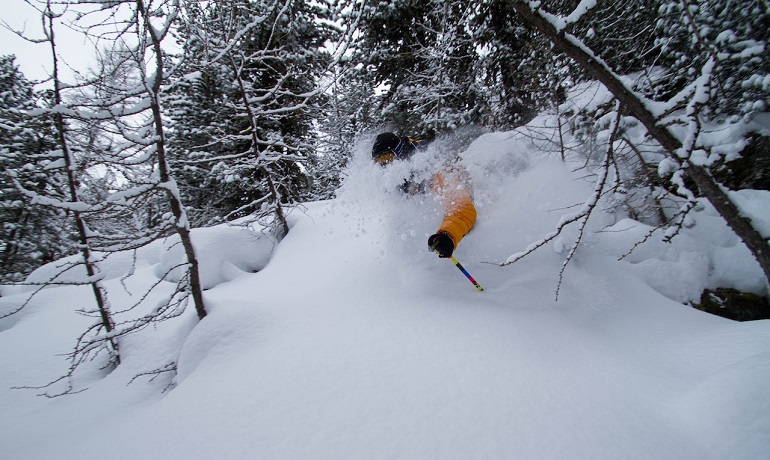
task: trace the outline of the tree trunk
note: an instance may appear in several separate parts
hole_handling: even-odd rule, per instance
[[[681,160],[675,152],[682,147],[681,142],[665,127],[658,124],[658,119],[647,108],[639,96],[624,84],[608,66],[575,38],[558,29],[522,0],[511,0],[512,6],[528,26],[541,32],[558,48],[574,60],[608,88],[626,109],[628,113],[639,120],[646,128],[649,134],[660,143],[663,148],[669,152],[671,157],[681,164]],[[741,216],[740,211],[705,168],[691,163],[686,165],[685,170],[703,195],[715,208],[730,227],[749,249],[762,268],[768,283],[770,283],[770,249],[766,240],[751,224],[749,220]]]
[[[106,300],[105,290],[100,280],[93,279],[97,270],[91,258],[91,251],[87,225],[81,213],[73,210],[73,217],[77,230],[80,243],[80,248],[87,274],[88,275],[99,313],[102,325],[109,335],[116,328]],[[57,111],[53,116],[56,128],[57,139],[64,158],[69,192],[71,202],[79,202],[79,197],[77,191],[74,160],[71,153],[65,132],[66,128],[63,115]],[[54,86],[54,99],[57,106],[61,105],[62,101],[54,32],[54,18],[49,5],[46,11],[48,23],[48,40],[50,44],[53,61],[53,69],[52,78]],[[112,357],[115,365],[120,365],[120,358],[117,340],[111,337],[107,341],[112,350]]]
[[[248,99],[248,94],[242,78],[242,65],[237,64],[234,58],[231,58],[231,64],[234,71],[240,89],[243,102],[248,114],[252,141],[252,149],[255,156],[259,158],[260,154],[259,149],[258,128],[256,124],[256,118]],[[276,217],[279,223],[281,233],[280,238],[285,237],[290,230],[286,216],[280,202],[280,196],[268,168],[263,164],[258,167],[260,171],[265,176],[269,192],[274,204]]]
[[[150,83],[150,100],[156,139],[155,144],[157,155],[159,176],[162,184],[171,184],[171,177],[165,153],[165,139],[160,102],[160,92],[164,68],[163,53],[161,47],[162,36],[157,35],[157,30],[151,25],[149,14],[142,0],[137,0],[137,6],[150,38],[155,58],[156,72],[154,78]],[[185,251],[189,266],[188,270],[190,290],[198,317],[202,319],[207,316],[202,293],[199,265],[190,234],[189,221],[179,196],[167,187],[167,195],[170,207],[175,219],[175,227]]]

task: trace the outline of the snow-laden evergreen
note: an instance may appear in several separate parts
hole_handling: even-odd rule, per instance
[[[425,243],[442,218],[431,195],[405,196],[395,190],[405,176],[421,174],[442,161],[448,147],[439,141],[411,161],[382,170],[368,159],[372,137],[360,137],[343,186],[334,200],[309,203],[289,215],[291,230],[280,243],[260,231],[222,226],[191,232],[200,264],[208,315],[200,322],[193,311],[121,338],[121,366],[104,377],[97,360],[80,368],[72,384],[80,393],[52,399],[34,396],[41,391],[10,388],[45,384],[68,371],[63,356],[90,320],[76,313],[94,302],[88,287],[46,288],[20,313],[0,321],[0,407],[0,456],[11,459],[210,459],[387,459],[488,459],[511,458],[564,459],[763,459],[770,447],[770,321],[739,323],[704,313],[682,303],[696,299],[703,287],[733,287],[762,293],[766,288],[761,270],[746,249],[706,202],[691,215],[693,222],[668,245],[654,238],[619,260],[650,228],[616,212],[610,195],[600,200],[555,299],[559,271],[578,230],[570,227],[552,243],[505,268],[496,265],[540,239],[591,196],[596,179],[581,161],[562,161],[559,154],[545,152],[522,130],[485,134],[459,153],[474,182],[478,222],[454,254],[486,290],[478,292],[450,262],[431,255]],[[141,248],[133,272],[129,255],[112,254],[102,266],[117,319],[137,312],[119,312],[184,257],[173,240]],[[770,214],[768,192],[753,191],[740,194],[743,211],[756,221]],[[4,289],[0,309],[11,310],[27,297],[19,287]],[[175,286],[166,281],[140,307],[147,311]],[[31,275],[30,280],[43,279],[56,268],[48,264]],[[553,123],[541,116],[530,127]]]

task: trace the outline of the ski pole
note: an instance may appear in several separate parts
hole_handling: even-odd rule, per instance
[[[475,281],[475,280],[464,268],[454,256],[450,256],[450,259],[461,272],[467,277],[470,282],[474,284],[478,291],[483,291],[483,289],[479,283]]]

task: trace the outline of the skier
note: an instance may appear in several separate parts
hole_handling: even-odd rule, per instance
[[[436,232],[428,238],[428,247],[442,258],[447,258],[451,257],[458,244],[474,225],[477,213],[472,200],[472,189],[468,173],[455,163],[434,174],[429,185],[431,190],[440,198],[444,208],[444,219]],[[372,149],[372,158],[378,164],[385,166],[396,160],[404,160],[409,158],[423,145],[422,141],[404,136],[398,136],[390,131],[378,135]],[[408,193],[417,193],[424,192],[427,187],[423,184],[417,184],[407,181],[401,189]]]

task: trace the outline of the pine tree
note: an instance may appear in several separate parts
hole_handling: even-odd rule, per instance
[[[361,64],[351,70],[350,85],[374,88],[377,92],[369,110],[374,119],[373,125],[392,129],[429,139],[462,125],[479,122],[477,77],[474,64],[478,58],[470,24],[474,11],[474,6],[455,2],[401,0],[365,7],[360,29],[361,37],[355,44],[352,61]]]
[[[244,193],[240,181],[226,172],[229,160],[247,150],[247,143],[236,136],[238,129],[235,112],[232,101],[236,94],[233,72],[220,63],[213,65],[206,65],[211,44],[198,32],[209,13],[201,9],[200,5],[190,4],[186,8],[187,16],[180,24],[179,39],[184,43],[183,54],[177,76],[173,76],[164,95],[166,113],[170,121],[168,142],[170,159],[178,171],[178,180],[180,191],[188,207],[192,226],[201,226],[221,222],[230,211],[238,206]]]
[[[575,28],[572,32],[594,50],[618,73],[623,74],[645,71],[657,63],[660,57],[660,48],[655,44],[656,36],[655,32],[659,18],[661,0],[625,0],[621,2],[599,2]]]
[[[484,112],[484,123],[494,129],[508,129],[525,124],[533,118],[538,112],[563,102],[564,91],[580,79],[581,71],[562,54],[555,51],[547,40],[540,35],[522,26],[521,19],[508,0],[488,0],[481,3],[473,22],[477,42],[483,51],[479,65],[481,76],[486,92]]]
[[[35,93],[32,85],[19,70],[14,61],[15,56],[0,56],[0,169],[0,248],[2,259],[0,266],[0,282],[20,282],[33,270],[44,263],[74,252],[75,244],[65,222],[66,213],[60,210],[38,206],[18,189],[15,183],[35,193],[56,194],[62,179],[56,172],[50,171],[47,167],[57,163],[58,157],[49,155],[55,150],[53,123],[50,117],[31,118],[28,114],[39,107],[38,102],[43,95]]]
[[[264,203],[280,222],[281,208],[308,196],[310,183],[301,164],[309,160],[314,151],[315,143],[313,119],[319,113],[321,98],[318,81],[328,59],[321,50],[330,32],[319,22],[329,12],[320,6],[298,1],[288,1],[271,4],[248,1],[229,1],[190,11],[183,32],[187,44],[185,60],[188,64],[185,80],[176,82],[174,87],[189,90],[187,97],[174,102],[172,150],[175,160],[192,172],[209,168],[213,174],[201,174],[199,182],[209,185],[219,196],[213,201],[217,218],[227,220],[266,212]],[[184,106],[201,99],[205,111],[210,107],[214,119],[202,124],[185,113]]]
[[[411,72],[409,80],[404,84],[402,98],[421,115],[421,123],[417,126],[431,138],[440,133],[444,134],[460,127],[479,121],[478,105],[480,96],[477,86],[476,62],[478,57],[475,42],[471,34],[470,23],[474,9],[473,5],[456,2],[435,1],[427,2],[432,12],[418,27],[427,28],[429,42],[421,44],[415,53],[420,63],[420,67]]]
[[[309,166],[308,174],[313,180],[312,199],[328,199],[333,197],[342,180],[341,175],[353,154],[354,143],[357,136],[366,130],[370,129],[368,111],[370,99],[365,96],[373,94],[373,90],[352,85],[345,86],[343,78],[335,74],[332,78],[331,93],[326,97],[319,119],[319,137],[316,151]]]
[[[663,1],[657,26],[656,42],[662,51],[662,64],[669,70],[663,78],[668,88],[680,89],[692,83],[702,75],[698,70],[709,64],[713,69],[709,74],[711,96],[708,101],[709,113],[703,113],[709,118],[722,118],[734,122],[750,120],[756,113],[765,111],[770,104],[770,61],[766,58],[770,47],[770,6],[764,0],[747,0],[735,3],[727,0],[700,0]]]

